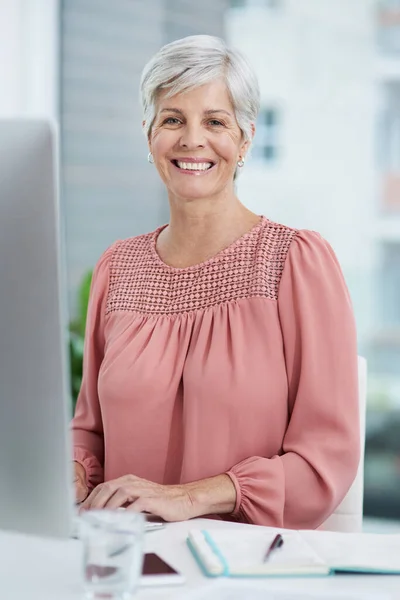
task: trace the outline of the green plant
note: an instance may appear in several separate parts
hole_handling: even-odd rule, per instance
[[[78,290],[78,307],[76,320],[71,321],[69,328],[69,342],[70,364],[70,380],[72,403],[72,415],[74,412],[77,399],[81,385],[82,379],[82,375],[85,331],[89,297],[93,271],[89,270],[83,277]]]

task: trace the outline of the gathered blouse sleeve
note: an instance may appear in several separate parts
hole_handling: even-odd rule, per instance
[[[239,521],[291,528],[316,528],[332,513],[344,497],[356,475],[360,455],[357,352],[355,323],[350,299],[339,264],[331,247],[318,233],[301,230],[293,239],[285,263],[278,294],[278,311],[281,327],[288,384],[289,420],[282,446],[282,454],[268,458],[251,457],[234,466],[228,473],[236,487],[237,499],[234,515]]]
[[[104,353],[104,326],[106,302],[109,283],[109,263],[114,246],[112,246],[102,255],[95,268],[93,274],[89,299],[85,335],[82,382],[71,427],[73,438],[73,459],[81,464],[85,469],[87,483],[90,491],[103,480],[104,446],[102,417],[99,404],[98,391],[98,376]]]

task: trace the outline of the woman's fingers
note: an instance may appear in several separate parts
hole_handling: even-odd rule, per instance
[[[84,467],[80,463],[74,462],[73,464],[74,474],[73,485],[74,483],[76,502],[80,503],[84,501],[88,494],[88,487],[86,483],[86,473]]]
[[[135,489],[141,480],[132,476],[126,476],[106,482],[97,486],[81,506],[82,510],[109,508],[117,508],[135,500],[137,496]],[[118,495],[114,498],[117,493]]]
[[[82,503],[86,498],[88,494],[88,490],[87,486],[77,479],[75,482],[75,494],[76,502],[78,503]]]
[[[132,490],[125,486],[119,488],[106,502],[103,507],[109,509],[116,509],[124,506],[128,503],[129,504],[133,503],[137,497]]]
[[[105,504],[115,492],[118,488],[117,481],[119,480],[114,480],[106,483],[100,484],[94,489],[81,506],[82,510],[98,509],[103,508]]]
[[[167,486],[148,481],[131,475],[127,475],[117,479],[98,485],[84,501],[80,506],[80,510],[101,509],[105,508],[110,510],[125,507],[131,511],[148,513],[160,517],[166,521],[179,521],[193,517],[193,509],[189,494],[185,490],[184,486]]]
[[[166,520],[174,520],[176,509],[172,489],[168,489],[164,486],[132,476],[126,476],[101,484],[97,486],[81,505],[80,510],[107,509],[117,509],[121,507],[127,507],[128,510],[139,512],[145,512],[162,517],[167,516]]]

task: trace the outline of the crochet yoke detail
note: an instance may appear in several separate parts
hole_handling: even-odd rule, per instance
[[[117,311],[128,311],[150,315],[173,315],[202,310],[224,303],[251,297],[262,297],[277,301],[279,285],[290,244],[299,231],[270,221],[263,217],[260,222],[248,233],[207,261],[187,268],[174,268],[163,262],[156,252],[156,241],[162,227],[151,233],[120,241],[114,247],[110,260],[109,288],[106,306],[106,314]]]

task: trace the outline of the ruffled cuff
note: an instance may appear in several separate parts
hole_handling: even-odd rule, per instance
[[[82,448],[78,447],[74,447],[73,456],[73,460],[78,463],[82,465],[85,471],[86,477],[86,482],[88,486],[89,491],[92,491],[96,486],[104,481],[104,474],[103,469],[96,457],[91,454],[86,450]]]
[[[242,501],[242,493],[240,485],[238,479],[231,469],[230,471],[226,472],[226,473],[230,478],[235,488],[236,492],[236,501],[234,509],[231,515],[234,519],[235,518],[239,517],[240,509]]]
[[[230,515],[232,519],[241,522],[267,526],[282,527],[285,501],[285,476],[281,458],[276,456],[269,459],[254,456],[247,459],[235,465],[226,473],[231,479],[235,487],[237,496],[234,511]]]

